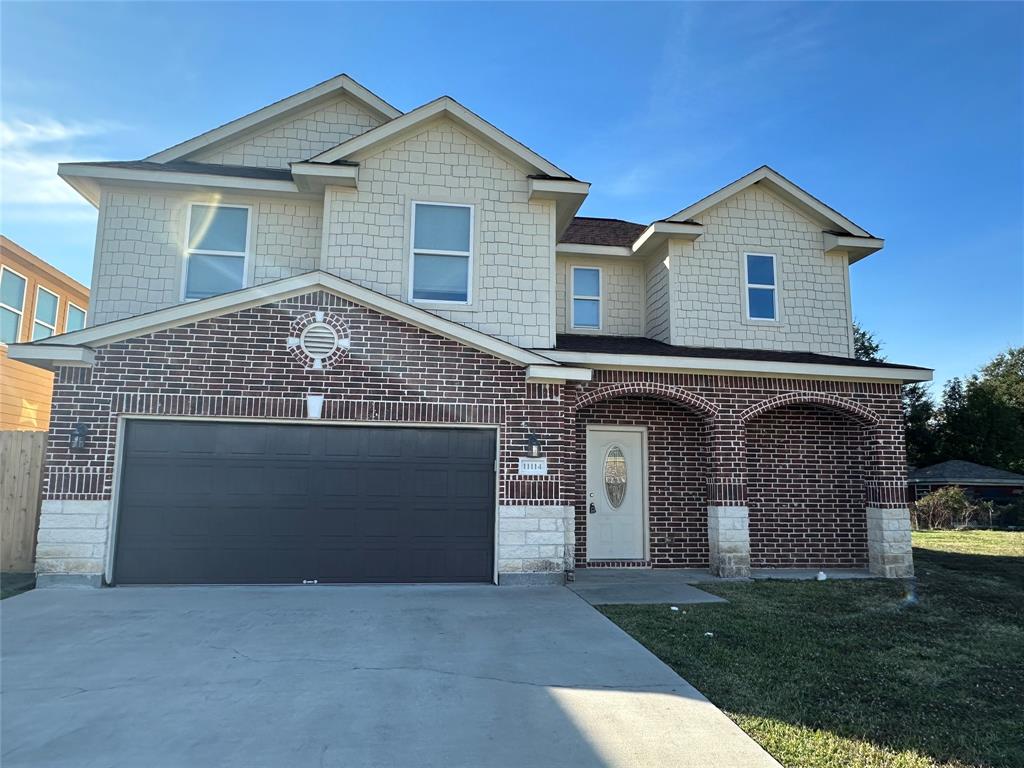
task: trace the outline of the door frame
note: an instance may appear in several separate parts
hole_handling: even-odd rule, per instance
[[[586,526],[588,547],[586,562],[603,562],[608,559],[592,559],[589,554],[589,505],[586,494],[589,481],[589,464],[590,458],[588,450],[590,434],[592,430],[601,431],[612,431],[641,433],[641,468],[642,480],[641,489],[642,505],[641,516],[643,551],[643,560],[650,561],[649,490],[648,425],[605,425],[597,423],[587,423],[584,450],[584,512],[587,522]]]
[[[500,480],[502,424],[472,424],[428,422],[394,422],[347,420],[238,417],[150,414],[118,414],[116,421],[112,485],[107,530],[107,542],[103,576],[105,584],[116,586],[113,575],[120,509],[120,492],[122,479],[125,447],[126,425],[129,420],[158,421],[190,421],[214,423],[238,423],[271,424],[298,426],[355,427],[401,427],[453,429],[480,429],[493,431],[495,440],[494,525],[493,529],[492,584],[498,585],[498,566],[500,526]],[[292,586],[288,585],[266,585],[271,586]]]

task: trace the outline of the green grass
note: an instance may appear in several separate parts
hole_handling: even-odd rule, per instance
[[[729,599],[729,604],[696,605],[674,613],[665,606],[603,606],[603,612],[697,687],[788,768],[916,768],[930,766],[1024,766],[1024,533],[973,531],[915,533],[916,585],[878,580],[726,583],[700,586]]]

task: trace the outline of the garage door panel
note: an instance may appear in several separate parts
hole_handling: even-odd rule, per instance
[[[154,421],[131,421],[126,428],[114,575],[119,583],[295,583],[307,580],[346,582],[490,581],[493,567],[494,436],[492,431],[449,428],[386,427]]]

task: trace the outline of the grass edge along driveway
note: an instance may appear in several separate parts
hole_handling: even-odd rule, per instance
[[[726,583],[700,586],[731,601],[727,604],[687,606],[675,613],[666,606],[605,605],[600,610],[706,695],[788,768],[915,768],[927,766],[1024,766],[1024,543],[1024,532],[967,531],[914,533],[916,583],[876,580]]]

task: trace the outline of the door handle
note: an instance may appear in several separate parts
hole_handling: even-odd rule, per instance
[[[596,509],[595,505],[592,501],[589,506],[589,514],[595,514],[597,510]]]

